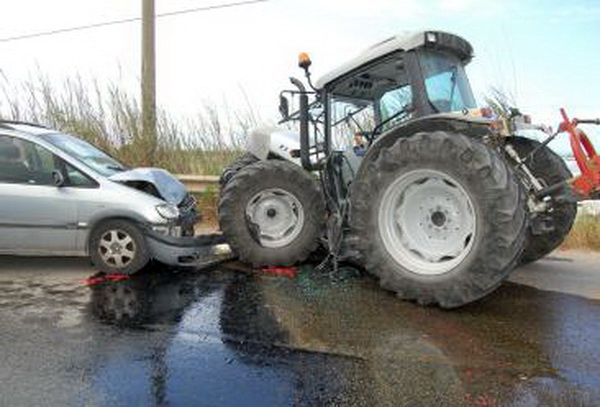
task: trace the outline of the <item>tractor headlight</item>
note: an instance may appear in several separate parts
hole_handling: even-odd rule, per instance
[[[179,210],[176,205],[166,204],[161,204],[156,206],[156,209],[160,216],[164,218],[169,220],[173,220],[179,218],[180,214]]]

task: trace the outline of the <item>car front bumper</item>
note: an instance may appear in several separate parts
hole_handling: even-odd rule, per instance
[[[188,267],[206,267],[226,261],[234,259],[234,256],[222,235],[218,234],[195,236],[176,237],[163,235],[147,229],[146,236],[148,245],[153,258],[163,263],[171,266]]]

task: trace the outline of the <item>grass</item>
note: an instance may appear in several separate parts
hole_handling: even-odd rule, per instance
[[[214,230],[218,229],[218,215],[217,208],[219,196],[219,192],[217,187],[211,187],[204,192],[196,195],[198,202],[198,207],[202,214],[201,222],[199,226],[206,229]]]
[[[600,217],[588,215],[581,215],[576,220],[571,232],[563,243],[561,249],[570,250],[568,249],[585,250],[600,251]]]
[[[153,139],[143,134],[141,111],[138,99],[114,84],[103,86],[94,81],[90,83],[78,78],[68,79],[56,86],[40,74],[35,79],[14,84],[4,77],[0,82],[0,118],[37,123],[79,136],[103,149],[121,161],[133,167],[152,166],[164,168],[174,173],[217,175],[232,159],[240,154],[246,134],[260,123],[260,119],[248,101],[246,108],[238,110],[228,108],[219,110],[218,105],[206,102],[193,117],[177,121],[164,109],[159,108],[157,114],[157,138]]]

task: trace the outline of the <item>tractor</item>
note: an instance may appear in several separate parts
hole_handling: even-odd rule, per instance
[[[258,128],[249,135],[246,154],[234,161],[221,175],[221,190],[218,208],[220,228],[240,260],[259,266],[300,264],[319,249],[332,268],[340,262],[358,263],[379,280],[381,286],[403,299],[453,309],[481,298],[496,289],[518,264],[535,261],[557,248],[571,229],[577,212],[577,197],[569,181],[572,176],[562,159],[543,143],[515,135],[489,108],[477,108],[464,68],[474,56],[471,44],[459,36],[439,31],[426,31],[395,36],[377,44],[312,84],[309,55],[300,53],[299,66],[304,70],[306,81],[290,78],[295,89],[281,91],[279,107],[282,119],[278,126]],[[509,120],[523,119],[516,111]]]

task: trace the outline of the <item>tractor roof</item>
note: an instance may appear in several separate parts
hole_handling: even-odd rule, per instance
[[[473,50],[470,44],[462,38],[453,34],[439,31],[420,31],[416,32],[407,32],[387,39],[372,46],[353,59],[321,77],[316,83],[316,87],[320,89],[339,78],[344,76],[382,57],[398,51],[408,51],[425,46],[430,46],[436,48],[442,48],[448,51],[455,53],[462,61],[466,63],[471,59]]]

